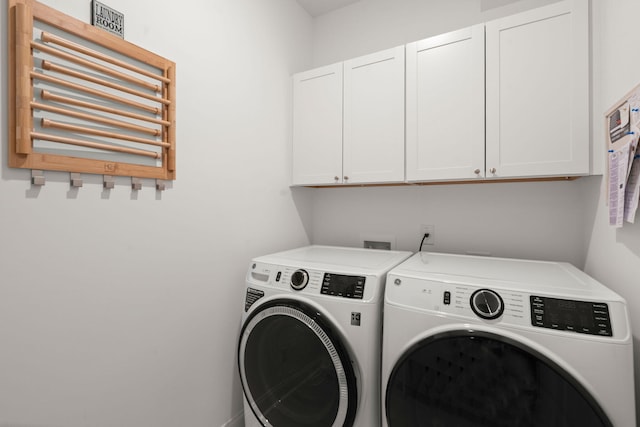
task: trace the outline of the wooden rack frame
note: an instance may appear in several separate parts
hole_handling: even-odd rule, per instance
[[[175,111],[175,63],[125,41],[103,30],[77,20],[33,0],[8,0],[9,78],[9,167],[114,175],[173,180],[176,174]],[[49,149],[40,149],[36,142],[52,145]]]

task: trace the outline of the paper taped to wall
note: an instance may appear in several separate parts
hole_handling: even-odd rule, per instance
[[[640,85],[638,85],[622,99],[611,108],[605,115],[607,134],[607,182],[609,214],[609,224],[616,227],[622,227],[624,222],[633,223],[635,218],[640,197],[640,153],[638,149],[640,137]]]

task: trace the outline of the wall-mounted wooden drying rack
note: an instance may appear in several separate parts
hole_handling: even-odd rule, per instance
[[[9,167],[174,180],[176,172],[175,111],[175,63],[125,41],[107,32],[77,20],[32,0],[9,0]]]

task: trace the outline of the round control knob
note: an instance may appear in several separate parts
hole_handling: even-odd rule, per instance
[[[470,302],[473,312],[480,317],[484,319],[495,319],[501,316],[504,310],[504,304],[502,299],[499,294],[494,291],[487,289],[481,289],[476,291],[471,295]]]
[[[291,287],[295,290],[301,290],[305,288],[308,283],[309,277],[308,273],[305,270],[299,269],[292,274],[290,283]]]

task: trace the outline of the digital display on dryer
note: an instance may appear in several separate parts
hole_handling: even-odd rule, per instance
[[[531,325],[546,328],[571,331],[581,333],[604,336],[612,336],[612,330],[608,307],[606,303],[579,301],[535,296],[530,296],[531,308]]]
[[[354,276],[325,273],[322,284],[321,293],[326,295],[330,295],[356,299],[363,299],[366,278],[362,276]]]

